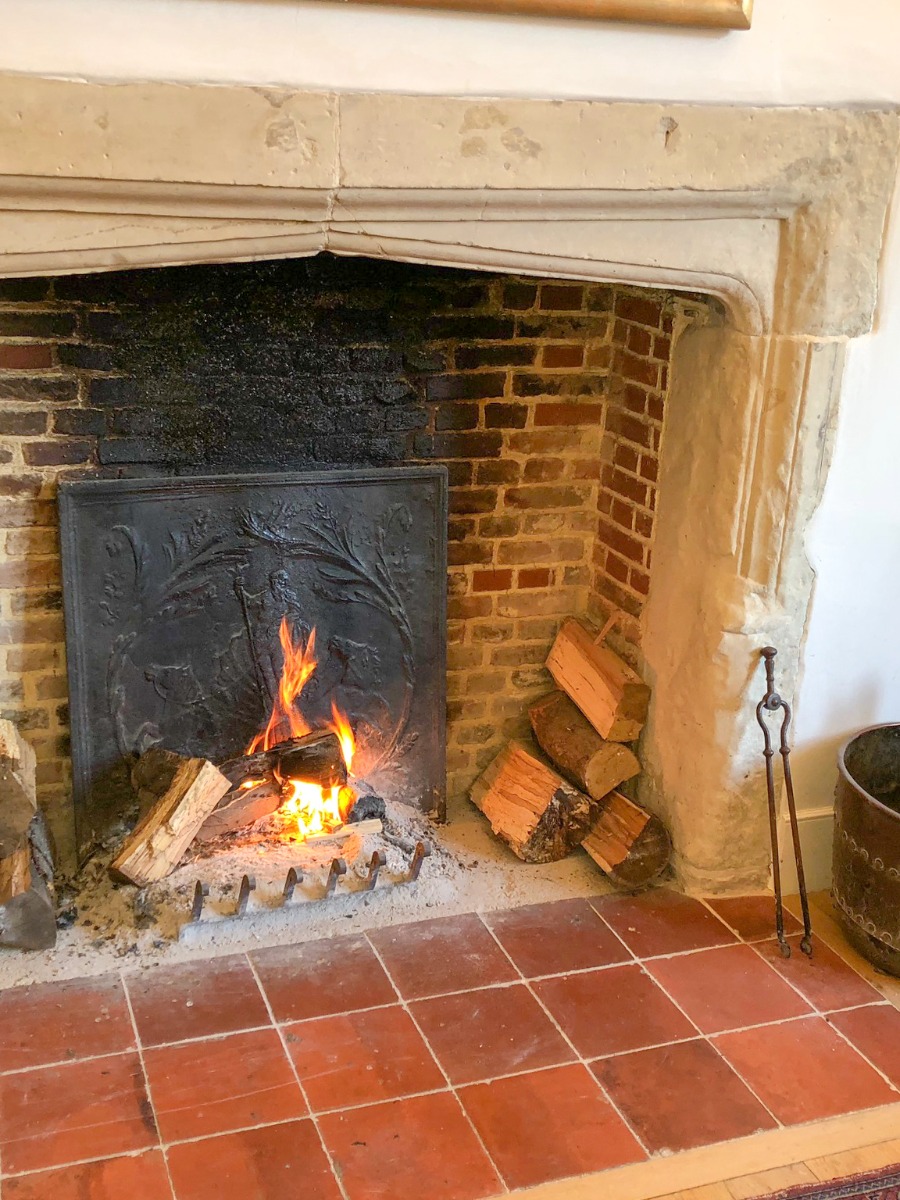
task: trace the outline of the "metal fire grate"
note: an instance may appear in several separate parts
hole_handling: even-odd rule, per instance
[[[445,805],[446,471],[436,467],[251,476],[63,482],[59,496],[74,772],[74,816],[79,852],[86,855],[132,798],[127,778],[131,758],[156,744],[219,761],[240,752],[267,717],[281,666],[278,627],[285,614],[297,631],[316,629],[318,667],[304,694],[303,712],[312,725],[327,720],[333,698],[348,712],[361,744],[353,772],[381,793],[442,817]]]

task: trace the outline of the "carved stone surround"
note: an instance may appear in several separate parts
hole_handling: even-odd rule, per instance
[[[759,885],[767,876],[765,801],[753,707],[759,687],[758,648],[778,644],[782,688],[790,694],[796,685],[813,580],[803,540],[825,479],[847,341],[871,329],[882,233],[900,147],[898,117],[881,111],[730,108],[675,105],[299,93],[271,88],[81,83],[5,76],[0,79],[0,275],[40,275],[150,265],[307,255],[321,251],[707,292],[723,299],[728,319],[720,325],[683,322],[674,353],[651,589],[642,644],[655,698],[643,745],[645,799],[665,813],[673,829],[681,881],[690,889],[718,890]]]

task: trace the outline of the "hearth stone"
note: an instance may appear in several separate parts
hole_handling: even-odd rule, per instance
[[[278,629],[283,616],[307,636],[315,626],[318,666],[305,694],[304,716],[312,725],[327,722],[334,700],[348,713],[361,746],[354,771],[379,793],[441,817],[445,806],[446,536],[446,472],[441,466],[396,469],[170,479],[72,481],[60,485],[60,511],[68,662],[72,707],[75,829],[79,853],[85,856],[129,804],[128,770],[134,757],[155,744],[218,762],[241,751],[266,720],[281,668]]]

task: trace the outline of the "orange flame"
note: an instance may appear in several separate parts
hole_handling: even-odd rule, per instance
[[[315,655],[315,628],[305,643],[302,634],[295,639],[286,615],[280,622],[279,638],[283,653],[283,666],[278,688],[269,719],[263,731],[254,737],[247,748],[246,755],[268,750],[278,743],[310,733],[311,729],[295,704],[318,665]],[[349,786],[334,786],[327,789],[313,782],[292,778],[284,781],[284,791],[287,798],[280,811],[295,820],[300,839],[333,832],[344,824],[356,799],[356,793]],[[356,749],[355,737],[347,716],[332,701],[332,721],[325,726],[338,736],[344,761],[349,775]],[[255,782],[244,782],[243,787],[254,786]]]
[[[332,700],[332,721],[327,727],[337,735],[340,741],[342,754],[348,773],[351,773],[356,747],[355,738],[347,716],[337,706]]]
[[[284,660],[277,696],[273,702],[272,711],[265,729],[254,737],[247,749],[247,754],[268,750],[277,743],[307,734],[312,731],[295,706],[295,702],[318,665],[314,656],[315,642],[315,628],[311,632],[307,643],[300,634],[295,644],[291,628],[285,615],[280,622],[279,635]]]

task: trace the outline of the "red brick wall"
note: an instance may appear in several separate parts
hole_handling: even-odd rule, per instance
[[[670,342],[672,297],[643,290],[386,265],[388,298],[408,311],[429,304],[418,346],[398,352],[368,334],[351,343],[349,355],[405,364],[389,383],[404,399],[388,408],[368,444],[380,461],[443,461],[450,471],[449,585],[449,770],[451,791],[461,792],[508,737],[526,731],[526,705],[550,684],[542,665],[561,618],[588,610],[600,617],[615,607],[636,619],[648,588]],[[87,281],[0,281],[0,705],[1,714],[18,721],[38,748],[41,800],[50,811],[67,809],[69,776],[65,669],[55,502],[56,480],[65,470],[168,470],[151,430],[169,418],[136,405],[147,358],[137,358],[132,378],[122,376],[125,341],[115,341],[122,307],[99,275]],[[108,408],[120,385],[129,390],[128,407]]]

